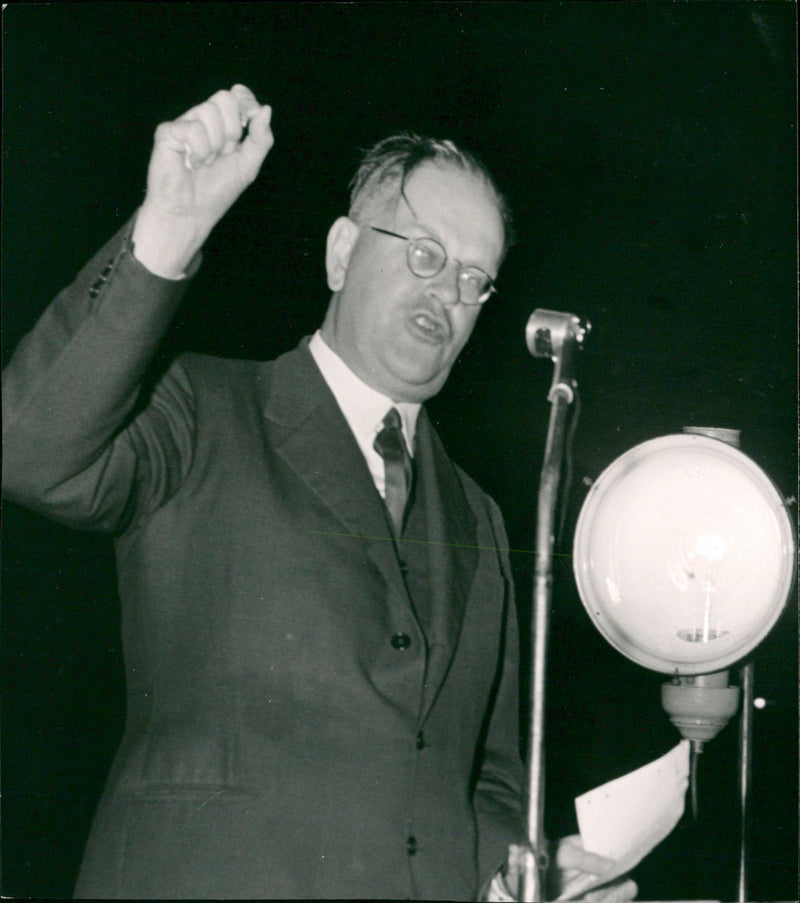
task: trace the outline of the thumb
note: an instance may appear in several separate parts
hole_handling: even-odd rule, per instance
[[[615,864],[613,860],[585,850],[576,836],[565,838],[559,845],[556,856],[556,865],[563,871],[576,870],[585,873],[590,873],[599,876],[611,871]]]
[[[263,105],[249,121],[248,135],[243,143],[243,149],[249,145],[257,150],[261,154],[260,161],[264,158],[275,142],[271,126],[272,108],[268,105]]]
[[[255,178],[265,158],[275,142],[275,138],[272,132],[272,107],[256,103],[243,111],[243,115],[247,122],[247,134],[239,149],[244,165],[251,178]]]

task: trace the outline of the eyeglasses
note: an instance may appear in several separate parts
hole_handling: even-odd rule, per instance
[[[400,239],[407,242],[407,264],[410,271],[419,278],[430,278],[439,274],[444,268],[448,260],[447,251],[439,241],[430,237],[411,238],[374,226],[370,226],[375,232]],[[454,260],[458,270],[458,300],[465,305],[481,305],[497,290],[491,277],[483,270],[476,266],[464,266],[459,261]]]

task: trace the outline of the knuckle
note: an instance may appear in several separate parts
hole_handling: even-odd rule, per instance
[[[198,118],[206,123],[213,123],[219,120],[220,116],[218,101],[212,100],[207,101],[198,108]]]
[[[207,140],[207,131],[203,122],[198,119],[194,119],[186,122],[187,131],[189,136],[189,140],[200,142]]]
[[[234,111],[236,107],[230,95],[221,96],[225,93],[220,91],[220,96],[210,105],[206,120],[209,128],[214,134],[217,139],[223,140],[231,136],[231,120],[236,118]]]
[[[176,121],[192,121],[198,118],[202,110],[203,104],[198,104],[186,110]]]

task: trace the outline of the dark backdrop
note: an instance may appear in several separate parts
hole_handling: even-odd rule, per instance
[[[360,4],[11,4],[3,11],[4,65],[3,146],[4,360],[58,289],[140,203],[153,128],[219,88],[243,81],[274,108],[275,147],[259,179],[212,235],[201,271],[164,347],[250,357],[269,357],[292,346],[320,323],[327,301],[322,260],[326,226],[347,207],[345,187],[361,148],[402,127],[464,139],[487,159],[512,198],[520,237],[470,345],[430,411],[453,455],[497,498],[507,518],[524,619],[529,608],[535,509],[552,367],[527,355],[524,326],[534,307],[568,310],[590,319],[594,328],[580,363],[582,411],[574,446],[573,478],[556,558],[548,728],[547,824],[553,837],[576,830],[572,797],[661,755],[679,739],[659,707],[660,676],[630,664],[607,645],[588,622],[574,588],[569,556],[574,523],[588,486],[614,459],[636,443],[692,425],[738,427],[744,448],[790,498],[796,493],[796,205],[795,4],[790,2],[642,3],[428,3]],[[96,799],[121,729],[124,703],[112,558],[107,540],[59,528],[8,503],[4,508],[3,703],[3,893],[52,897],[69,894]],[[772,634],[755,655],[756,692],[770,703],[756,714],[751,900],[797,899],[797,701],[795,597]],[[687,815],[670,838],[636,870],[643,899],[736,898],[736,727],[730,725],[701,756],[698,822]]]

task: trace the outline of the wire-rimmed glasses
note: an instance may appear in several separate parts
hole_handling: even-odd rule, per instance
[[[407,265],[412,274],[421,278],[430,278],[439,274],[447,264],[448,256],[446,249],[438,240],[428,236],[412,238],[375,226],[369,226],[376,232],[399,239],[407,242]],[[497,290],[491,277],[483,269],[472,265],[466,266],[454,259],[458,272],[459,301],[466,305],[481,305]]]

